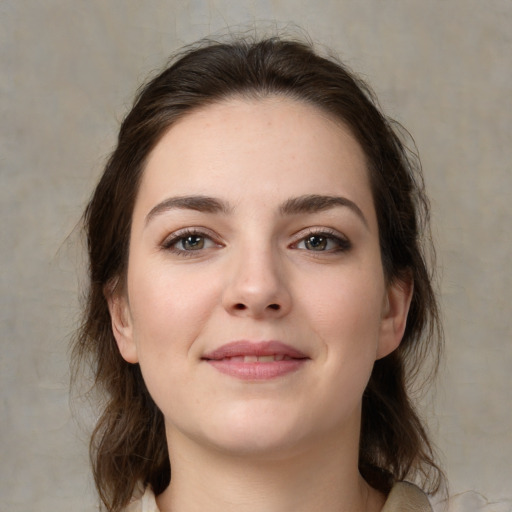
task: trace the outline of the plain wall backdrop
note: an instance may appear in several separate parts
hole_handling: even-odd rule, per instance
[[[0,0],[0,102],[1,240],[0,463],[0,509],[12,512],[32,510],[57,512],[94,510],[95,499],[87,459],[86,434],[73,421],[68,402],[68,340],[77,322],[82,249],[73,230],[113,145],[119,124],[139,84],[181,46],[209,34],[244,25],[280,26],[296,22],[316,40],[333,49],[344,61],[372,84],[386,112],[404,124],[413,134],[420,153],[433,210],[433,226],[442,276],[441,297],[445,320],[447,351],[434,399],[426,398],[424,409],[441,452],[453,494],[474,488],[492,499],[512,498],[512,309],[512,228],[512,0],[221,0]]]

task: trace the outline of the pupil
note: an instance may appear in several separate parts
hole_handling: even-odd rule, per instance
[[[185,249],[190,249],[195,250],[200,249],[204,246],[204,241],[202,237],[198,235],[191,235],[184,239],[183,244]]]
[[[315,236],[310,236],[307,240],[306,245],[309,249],[316,250],[321,250],[325,249],[327,242],[327,241],[325,237]]]

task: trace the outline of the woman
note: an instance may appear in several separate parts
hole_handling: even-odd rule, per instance
[[[90,288],[84,323],[75,346],[75,361],[92,360],[96,385],[105,395],[104,407],[90,443],[96,486],[107,510],[174,511],[342,511],[430,510],[427,499],[415,486],[399,483],[406,479],[418,482],[425,491],[437,491],[442,481],[425,429],[408,396],[412,377],[424,369],[426,357],[440,353],[441,335],[437,307],[422,247],[422,236],[428,228],[428,209],[420,175],[390,122],[378,111],[368,88],[338,63],[317,55],[308,45],[278,39],[208,43],[187,51],[142,90],[120,129],[118,142],[84,215],[90,259]]]

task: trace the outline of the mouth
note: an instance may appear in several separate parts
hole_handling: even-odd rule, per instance
[[[222,360],[232,362],[255,363],[267,363],[277,361],[290,360],[295,359],[287,355],[279,354],[273,354],[269,355],[260,356],[252,355],[247,355],[231,356],[225,357],[221,359],[209,359],[212,360]]]
[[[299,370],[310,359],[307,355],[295,348],[277,341],[254,342],[246,341],[236,341],[225,345],[203,355],[202,359],[220,372],[244,380],[265,380],[280,377]]]

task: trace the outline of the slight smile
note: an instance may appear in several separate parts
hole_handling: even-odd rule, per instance
[[[310,359],[306,354],[290,346],[278,341],[252,342],[243,340],[229,343],[204,355],[202,359],[222,373],[244,380],[265,380],[283,376],[298,370]]]

